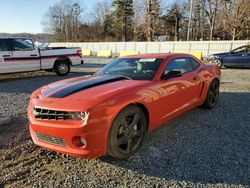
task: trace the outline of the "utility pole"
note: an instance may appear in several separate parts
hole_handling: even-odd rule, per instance
[[[190,0],[190,4],[189,17],[188,26],[187,37],[187,41],[189,41],[190,35],[190,30],[192,18],[193,2],[193,0]]]

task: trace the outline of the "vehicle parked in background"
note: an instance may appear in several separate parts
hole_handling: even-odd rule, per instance
[[[46,148],[78,157],[90,158],[102,156],[108,154],[118,159],[126,159],[133,155],[140,147],[145,137],[146,133],[154,129],[185,112],[196,107],[201,106],[211,109],[216,105],[219,97],[220,75],[220,69],[217,65],[205,64],[194,57],[186,54],[149,54],[145,55],[124,56],[116,59],[91,76],[86,76],[68,79],[45,86],[33,92],[31,96],[29,105],[27,109],[30,126],[30,134],[35,144]]]
[[[80,48],[44,48],[40,49],[34,45],[32,39],[26,38],[18,38],[13,37],[9,38],[0,38],[0,73],[10,73],[32,71],[44,70],[51,71],[55,71],[59,75],[67,75],[70,71],[70,67],[75,65],[79,65],[83,63],[82,56],[82,52]]]
[[[230,52],[214,54],[209,56],[209,62],[217,64],[219,67],[223,67],[242,68],[250,68],[250,45],[244,45],[246,46],[242,46],[230,51]]]

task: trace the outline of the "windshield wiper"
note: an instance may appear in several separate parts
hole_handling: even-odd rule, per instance
[[[122,74],[115,74],[101,73],[94,73],[93,76],[114,76],[123,77],[129,79],[129,80],[133,80],[133,78]]]
[[[93,76],[101,76],[106,75],[108,74],[100,73],[94,73]]]
[[[126,76],[122,74],[113,74],[116,76],[122,77],[126,78],[130,80],[133,80],[133,78],[128,76]]]

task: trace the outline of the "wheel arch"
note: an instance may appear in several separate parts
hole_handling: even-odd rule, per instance
[[[54,63],[54,64],[53,68],[55,66],[57,62],[64,61],[68,62],[70,66],[71,64],[72,66],[72,63],[69,57],[65,56],[60,56],[62,57],[57,57]]]
[[[138,107],[142,110],[145,115],[147,123],[147,132],[149,127],[150,121],[150,114],[148,109],[143,103],[139,102],[132,102],[130,103],[129,103],[125,105],[121,108],[120,109],[116,115],[115,116],[113,120],[118,116],[118,114],[126,108],[130,106],[134,106]]]
[[[216,80],[220,86],[220,79],[217,77],[216,77],[212,79],[210,83],[212,83],[213,80]]]
[[[217,57],[219,58],[215,58],[213,61],[217,60],[221,61],[221,65],[223,68],[224,64],[224,59],[221,57]]]

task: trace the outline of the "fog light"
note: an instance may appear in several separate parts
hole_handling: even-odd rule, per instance
[[[86,145],[86,140],[83,138],[79,136],[76,136],[72,138],[72,143],[77,147],[82,147]]]

